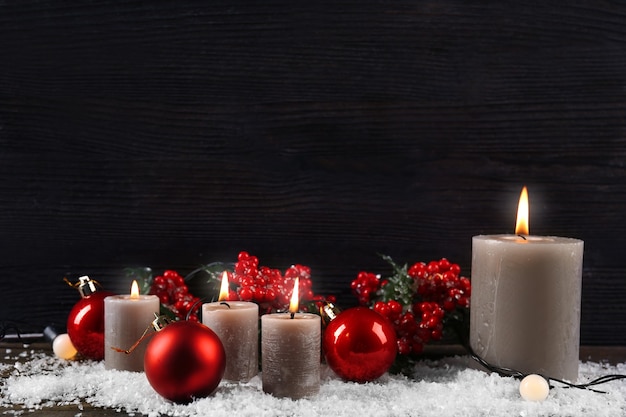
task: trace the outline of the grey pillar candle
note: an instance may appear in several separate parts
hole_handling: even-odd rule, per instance
[[[138,345],[131,353],[119,352],[111,348],[116,348],[126,350],[130,348],[137,342],[154,320],[155,313],[159,313],[160,306],[158,297],[154,295],[138,295],[138,290],[136,294],[108,296],[104,300],[104,358],[105,368],[140,372],[144,370],[144,355],[147,343],[145,342]]]
[[[224,380],[247,382],[258,373],[258,336],[259,309],[257,304],[249,302],[234,301],[206,303],[202,307],[202,320],[205,325],[210,328],[218,335],[224,346],[226,354],[226,367],[224,375]]]
[[[320,316],[314,314],[296,313],[292,318],[290,313],[265,314],[261,318],[262,348],[262,383],[263,391],[278,397],[288,397],[294,399],[313,396],[319,392],[320,384],[320,365],[321,323]]]
[[[297,313],[299,304],[299,278],[295,278],[289,308],[290,313],[266,314],[261,318],[262,370],[262,387],[264,391],[278,397],[288,397],[294,399],[313,396],[319,392],[320,382],[321,317],[317,315],[305,313]]]
[[[582,279],[583,241],[577,239],[547,236],[492,235],[488,236],[474,236],[472,242],[472,287],[470,321],[470,345],[478,355],[493,365],[512,368],[525,373],[536,373],[555,378],[576,381],[578,377],[581,285]]]

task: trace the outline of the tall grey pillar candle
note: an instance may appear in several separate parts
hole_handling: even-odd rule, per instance
[[[472,237],[472,285],[470,323],[470,343],[475,352],[489,363],[502,367],[509,367],[525,373],[537,373],[550,377],[574,381],[578,379],[581,287],[582,278],[583,240],[551,236],[482,235]]]

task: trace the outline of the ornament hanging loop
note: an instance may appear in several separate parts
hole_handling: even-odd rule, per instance
[[[151,327],[157,332],[162,330],[168,325],[172,323],[171,319],[165,315],[159,315],[155,313],[154,312],[155,318],[151,323]]]
[[[323,323],[326,325],[336,318],[336,316],[342,311],[331,302],[327,302],[319,308]]]
[[[85,298],[89,296],[98,290],[96,286],[100,286],[99,282],[90,278],[87,275],[79,277],[78,283],[72,283],[65,277],[62,279],[71,287],[77,289],[81,297],[81,298]]]

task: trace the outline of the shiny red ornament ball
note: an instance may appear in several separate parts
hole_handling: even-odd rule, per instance
[[[213,393],[222,379],[225,369],[225,353],[223,345],[216,333],[204,325],[197,322],[185,321],[180,321],[168,325],[154,335],[147,346],[144,358],[144,366],[146,377],[155,391],[165,398],[177,403],[189,403],[195,398],[205,397]]]
[[[97,360],[102,360],[104,357],[104,298],[114,294],[107,291],[97,291],[79,300],[74,306],[70,312],[67,320],[67,332],[73,345],[74,345],[79,354],[86,358]]]
[[[397,348],[395,331],[390,321],[378,313],[366,307],[355,307],[344,311],[339,314],[329,323],[324,332],[323,339],[323,347],[327,364],[342,379],[361,383],[375,380],[384,374],[391,366],[395,360]]]

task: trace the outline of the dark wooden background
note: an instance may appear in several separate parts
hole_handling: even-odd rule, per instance
[[[626,231],[624,215],[626,211],[626,3],[619,1],[462,1],[456,0],[327,2],[305,1],[111,1],[7,0],[0,4],[0,318],[37,330],[52,322],[62,325],[78,295],[61,281],[64,274],[88,274],[116,292],[127,292],[123,267],[148,265],[158,272],[171,267],[183,273],[214,260],[234,261],[240,249],[259,255],[262,264],[283,269],[295,262],[312,266],[316,291],[337,294],[343,307],[353,304],[348,285],[359,270],[389,271],[377,252],[408,263],[446,256],[470,272],[472,235],[512,232],[518,195],[523,183],[530,187],[532,232],[585,239],[582,344],[626,344]]]

